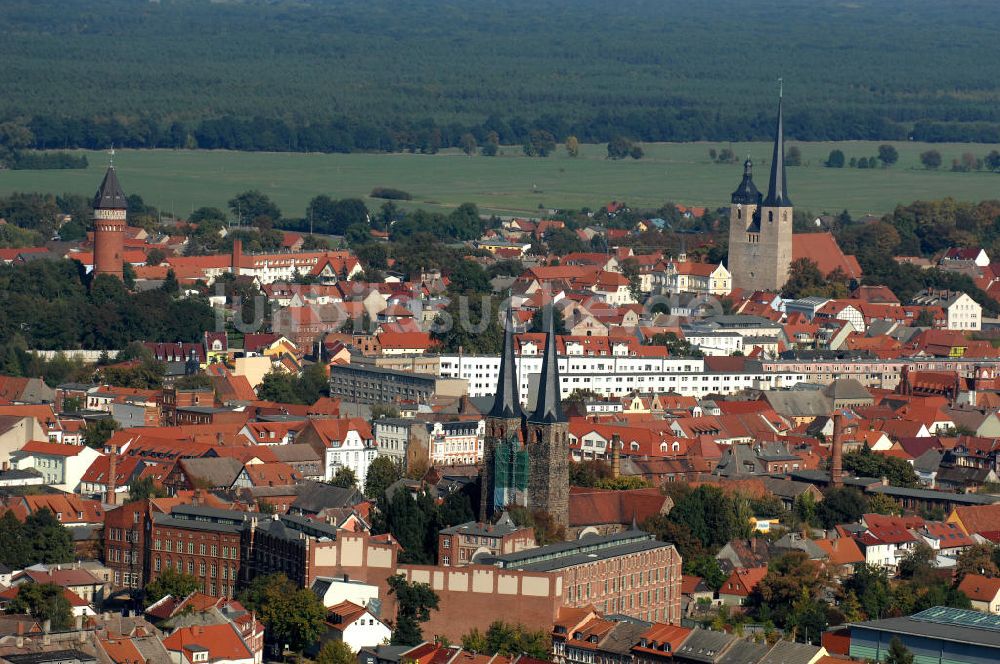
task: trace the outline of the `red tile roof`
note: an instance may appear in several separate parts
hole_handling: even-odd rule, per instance
[[[817,264],[821,273],[827,275],[839,268],[843,270],[849,278],[861,278],[862,272],[860,266],[854,256],[848,256],[843,253],[832,234],[827,231],[822,233],[797,233],[793,235],[792,261],[802,258],[809,259]]]

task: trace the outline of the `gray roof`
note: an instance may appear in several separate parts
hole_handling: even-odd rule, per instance
[[[535,410],[533,414],[528,418],[528,422],[541,423],[567,422],[561,408],[560,383],[557,358],[556,337],[554,330],[554,314],[550,309],[549,314],[542,317],[546,319],[546,340]]]
[[[759,662],[759,664],[810,664],[817,656],[821,649],[817,646],[809,644],[786,641],[777,641],[772,648]]]
[[[507,307],[504,330],[504,339],[494,403],[489,413],[490,417],[509,419],[522,418],[524,414],[519,399],[520,392],[517,376],[517,367],[514,352],[512,307]]]
[[[578,540],[567,542],[561,542],[520,552],[498,556],[491,560],[500,568],[530,571],[554,571],[586,563],[672,546],[673,545],[658,541],[651,534],[641,531],[631,530],[626,532],[605,536],[586,536]]]
[[[741,639],[736,641],[722,657],[718,660],[719,664],[756,664],[760,659],[769,649],[768,645],[764,643],[758,643],[744,639]]]
[[[320,482],[302,482],[299,486],[297,498],[290,507],[294,510],[311,513],[317,513],[328,507],[348,507],[358,503],[363,498],[355,488],[343,488]]]
[[[153,514],[152,519],[154,525],[168,527],[215,532],[222,532],[234,534],[239,533],[243,530],[243,525],[237,525],[226,523],[222,523],[192,519],[177,518],[173,516],[165,514]]]
[[[442,529],[439,532],[443,534],[464,534],[480,536],[501,537],[514,532],[519,528],[511,519],[505,511],[496,524],[490,524],[473,521]]]
[[[777,478],[766,477],[761,480],[767,490],[777,496],[785,498],[795,498],[809,490],[809,488],[815,486],[809,483]]]
[[[735,636],[722,632],[695,628],[679,647],[675,649],[675,654],[689,660],[701,662],[720,662],[722,654],[739,639]]]
[[[831,399],[821,391],[809,390],[769,390],[764,393],[764,397],[774,410],[781,415],[796,416],[820,416],[829,414],[832,409]]]
[[[782,100],[779,96],[779,101],[774,144],[769,181],[768,192],[762,204],[765,207],[791,207],[792,203],[788,195],[787,188],[786,172],[784,160],[783,119]]]
[[[270,448],[277,460],[285,463],[294,462],[319,461],[320,457],[310,445],[299,443],[294,444],[282,445],[275,445]]]
[[[748,157],[744,164],[744,176],[738,188],[732,193],[731,200],[732,204],[744,205],[742,204],[755,205],[759,204],[762,196],[752,180],[752,160]]]
[[[985,505],[1000,502],[1000,497],[982,494],[958,494],[926,489],[916,489],[888,486],[873,486],[867,491],[893,496],[932,500],[941,500],[960,505]]]
[[[844,378],[835,380],[823,389],[823,394],[833,399],[840,400],[872,400],[872,395],[858,380],[851,378]]]
[[[926,615],[930,615],[934,612],[942,612],[945,607],[935,607],[911,616],[867,621],[848,624],[852,628],[867,629],[894,634],[900,634],[960,643],[973,644],[985,647],[1000,649],[1000,632],[991,627],[980,627],[922,619]],[[948,609],[947,612],[959,612],[959,614],[969,614],[971,619],[982,619],[992,617],[978,612]]]
[[[188,478],[194,481],[200,480],[206,483],[211,487],[222,487],[227,488],[233,485],[237,478],[244,469],[244,464],[238,459],[231,457],[203,457],[182,459],[179,462]]]
[[[92,205],[93,209],[127,209],[127,199],[118,181],[116,172],[113,166],[109,166],[102,182],[94,197]]]

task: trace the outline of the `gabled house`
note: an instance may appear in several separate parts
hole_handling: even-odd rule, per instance
[[[344,642],[353,652],[357,652],[366,647],[372,647],[389,641],[392,633],[390,628],[368,609],[348,601],[344,601],[330,608],[328,618],[326,623],[331,636],[336,639]]]
[[[759,583],[766,575],[768,570],[767,566],[748,568],[738,568],[734,570],[719,589],[719,598],[722,603],[729,606],[741,606],[746,604],[749,597]]]
[[[359,417],[345,419],[310,419],[299,435],[298,443],[307,444],[324,457],[324,479],[328,481],[334,478],[339,468],[348,468],[353,471],[360,486],[364,485],[367,475],[368,467],[377,455],[377,447],[369,423]]]
[[[987,577],[976,574],[967,574],[958,586],[958,590],[969,598],[973,609],[1000,616],[1000,579]]]

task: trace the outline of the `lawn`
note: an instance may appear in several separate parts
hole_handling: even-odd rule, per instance
[[[721,206],[741,179],[743,157],[749,153],[757,164],[754,180],[762,191],[766,189],[770,143],[732,143],[740,163],[719,165],[709,160],[708,149],[728,147],[721,143],[643,144],[647,156],[640,160],[608,161],[604,145],[584,145],[578,158],[570,159],[562,148],[547,159],[523,157],[519,147],[506,147],[498,158],[469,157],[452,149],[435,155],[258,153],[162,150],[117,152],[115,161],[123,187],[161,209],[182,216],[201,206],[223,206],[232,195],[256,187],[271,196],[288,216],[302,216],[309,198],[321,193],[336,197],[366,197],[375,186],[403,189],[413,194],[412,206],[450,208],[471,200],[484,210],[504,214],[538,214],[540,209],[593,207],[614,199],[642,207],[656,207],[669,200],[689,205]],[[900,203],[946,197],[972,201],[1000,197],[1000,174],[982,172],[954,173],[949,171],[951,160],[968,151],[980,157],[999,146],[986,145],[897,143],[900,162],[888,169],[829,169],[821,165],[834,145],[848,157],[875,156],[878,142],[816,143],[789,142],[801,148],[804,165],[787,169],[789,192],[797,207],[817,213],[848,210],[853,214],[884,213]],[[47,171],[0,171],[0,196],[15,191],[92,193],[98,187],[108,156],[100,152],[89,152],[90,167],[85,170]],[[940,171],[928,171],[919,164],[919,153],[932,148],[941,152],[945,166]],[[365,198],[371,208],[381,202]]]

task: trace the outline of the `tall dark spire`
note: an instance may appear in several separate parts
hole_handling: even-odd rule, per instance
[[[524,414],[520,404],[519,396],[520,392],[517,376],[517,370],[514,352],[512,306],[507,307],[504,335],[504,343],[501,358],[499,375],[494,404],[489,414],[490,417],[507,419],[522,418]]]
[[[115,169],[113,165],[109,165],[103,180],[94,198],[92,207],[95,209],[127,209],[128,206],[126,197],[118,181]]]
[[[743,179],[738,188],[733,193],[731,199],[732,204],[753,205],[759,205],[761,196],[752,179],[752,162],[748,154],[748,156],[744,164],[744,174]]]
[[[783,122],[782,97],[780,94],[776,126],[776,130],[767,196],[763,203],[764,207],[792,207],[792,202],[788,196],[785,165],[784,159]]]
[[[554,321],[555,311],[550,311],[548,316],[544,316],[546,324],[546,341],[541,372],[539,379],[537,399],[534,413],[527,419],[531,423],[550,423],[567,421],[561,409],[560,390],[560,381],[558,369],[556,336],[554,330]]]

